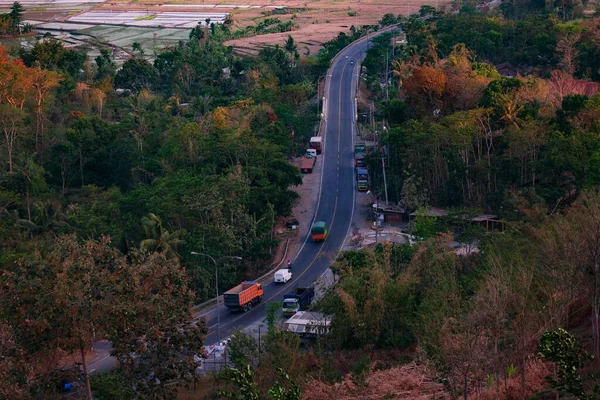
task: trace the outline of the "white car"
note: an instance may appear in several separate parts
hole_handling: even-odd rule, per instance
[[[287,283],[292,277],[292,272],[288,269],[281,269],[277,271],[276,270],[274,277],[274,282],[279,283]]]

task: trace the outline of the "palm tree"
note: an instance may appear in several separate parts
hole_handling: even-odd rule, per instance
[[[292,55],[297,51],[297,46],[292,36],[290,35],[288,35],[288,37],[285,43],[284,47],[285,51]]]
[[[170,257],[179,257],[177,250],[178,246],[185,242],[180,238],[184,231],[178,230],[172,233],[165,229],[160,218],[154,214],[151,213],[141,219],[143,228],[147,238],[141,241],[140,248],[149,251],[163,252]]]

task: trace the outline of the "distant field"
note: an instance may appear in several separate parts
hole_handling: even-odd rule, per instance
[[[150,0],[21,0],[25,10],[25,18],[43,32],[47,29],[61,32],[82,32],[91,25],[110,25],[153,28],[150,39],[144,37],[129,39],[131,29],[124,29],[118,33],[125,36],[113,43],[130,53],[131,40],[145,41],[144,45],[151,48],[171,43],[159,30],[167,28],[181,29],[172,38],[185,38],[192,27],[208,18],[215,23],[221,23],[228,13],[232,16],[234,30],[257,24],[266,18],[277,18],[283,22],[293,21],[295,28],[291,32],[267,34],[233,40],[225,44],[234,46],[238,54],[255,54],[264,47],[277,44],[283,45],[288,35],[294,37],[300,56],[315,55],[323,43],[334,38],[342,31],[347,32],[351,25],[376,24],[385,13],[408,15],[417,11],[423,4],[441,8],[448,4],[450,0],[362,0],[353,2],[338,0],[314,0],[310,1],[286,0],[188,0],[184,1]],[[14,0],[0,0],[0,9],[8,9]],[[98,36],[103,40],[114,42],[104,35]],[[78,46],[79,40],[73,40],[72,46]]]
[[[287,0],[193,0],[164,2],[164,0],[112,0],[101,5],[101,9],[143,9],[151,12],[159,7],[163,11],[165,7],[176,8],[178,12],[185,11],[222,12],[231,14],[234,22],[232,29],[238,29],[255,24],[268,17],[277,18],[284,22],[291,20],[298,26],[292,32],[268,34],[233,40],[226,43],[235,47],[238,53],[256,54],[263,47],[283,43],[288,35],[292,35],[298,46],[298,50],[301,56],[316,54],[323,43],[332,39],[341,31],[346,31],[353,25],[375,24],[386,13],[407,15],[416,12],[423,4],[441,8],[449,4],[450,0],[362,0],[354,2],[335,0],[315,0],[309,1]],[[277,8],[286,8],[288,13],[282,14]]]

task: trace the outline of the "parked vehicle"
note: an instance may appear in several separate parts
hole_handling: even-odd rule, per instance
[[[274,282],[279,283],[287,283],[292,277],[292,273],[290,269],[281,269],[277,271],[276,271],[274,275]]]
[[[317,154],[321,154],[322,150],[322,137],[318,136],[314,136],[316,137],[311,137],[310,142],[310,146],[311,148],[316,150]]]
[[[354,155],[355,168],[366,168],[365,155],[365,153],[361,151],[357,151]]]
[[[317,159],[316,157],[312,157],[308,158],[303,159],[301,164],[300,169],[302,173],[312,173],[315,164]]]
[[[261,301],[264,295],[264,291],[261,284],[255,281],[245,281],[224,293],[223,296],[225,306],[229,308],[230,310],[235,311],[243,310],[245,312],[252,309],[253,305]]]
[[[330,317],[320,313],[305,311],[300,311],[284,322],[283,329],[287,331],[292,332],[304,338],[313,338],[328,332],[331,323],[331,319]]]
[[[366,145],[363,143],[358,143],[354,145],[354,153],[361,152],[361,153],[365,153],[366,151]]]
[[[288,317],[294,314],[299,311],[306,310],[311,303],[314,297],[314,288],[310,287],[311,288],[296,288],[291,292],[284,295],[284,299],[282,305],[282,312],[284,316]]]
[[[317,152],[316,150],[311,148],[306,150],[306,157],[308,158],[313,157],[317,157]]]
[[[311,237],[313,241],[323,241],[325,240],[327,236],[328,230],[327,224],[323,221],[318,221],[313,224],[313,225],[311,229]]]
[[[356,171],[357,187],[359,191],[367,191],[369,187],[369,178],[368,169],[364,168],[356,169]]]

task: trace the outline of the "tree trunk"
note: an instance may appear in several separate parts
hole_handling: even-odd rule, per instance
[[[80,350],[85,381],[86,395],[88,400],[92,400],[91,386],[90,383],[89,376],[87,370],[87,363],[85,357],[85,346],[82,340],[80,343]]]
[[[468,399],[468,374],[465,374],[464,378],[463,387],[463,399],[466,400]]]
[[[526,361],[523,356],[521,360],[521,369],[520,373],[521,381],[521,398],[524,400],[526,399],[525,393],[526,394],[525,388],[526,380],[526,373],[525,369]]]
[[[84,185],[84,180],[83,167],[83,163],[82,150],[80,146],[79,151],[80,167],[80,171],[81,187],[85,186]]]
[[[28,219],[31,223],[31,219],[30,200],[30,195],[29,186],[29,182],[27,182],[26,185],[26,201],[28,217]]]
[[[61,192],[62,196],[64,196],[66,192],[66,175],[67,173],[66,168],[63,161],[63,164],[61,164]]]
[[[12,148],[11,146],[7,146],[8,157],[9,169],[9,173],[12,174],[13,172],[13,165],[12,152]]]
[[[593,295],[592,302],[593,300],[592,309],[592,321],[593,349],[593,354],[597,363],[598,358],[600,353],[599,344],[599,331],[598,320],[599,316],[598,295],[598,264],[594,265],[593,282]]]
[[[12,174],[13,172],[13,157],[12,159],[13,149],[14,139],[15,135],[11,134],[7,129],[4,129],[4,132],[7,144],[7,151],[9,167],[9,173]]]

